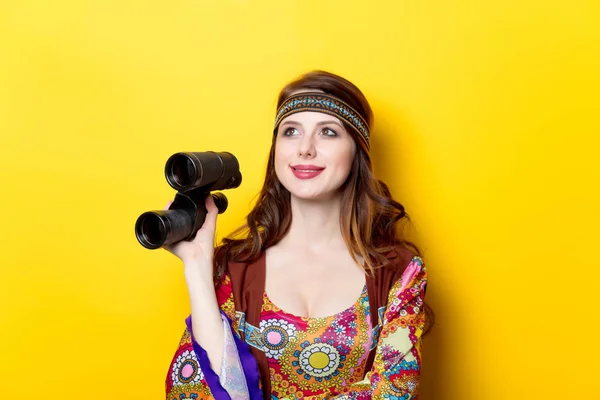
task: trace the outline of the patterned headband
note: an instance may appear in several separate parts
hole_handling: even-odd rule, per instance
[[[286,117],[295,113],[306,111],[313,111],[328,114],[339,118],[350,125],[360,136],[369,148],[369,129],[368,125],[361,115],[350,106],[336,97],[325,93],[315,92],[309,93],[301,93],[295,94],[287,98],[278,109],[275,122],[275,131],[277,129],[282,120]]]

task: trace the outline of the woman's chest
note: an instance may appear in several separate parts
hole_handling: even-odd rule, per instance
[[[272,263],[271,267],[267,266],[265,284],[265,290],[269,298],[275,304],[293,315],[313,317],[322,317],[332,315],[346,309],[356,301],[364,287],[366,279],[364,269],[356,264],[348,263],[344,264],[332,262],[328,264],[321,261],[321,264],[301,263],[296,265],[290,262],[286,263]]]
[[[358,300],[350,308],[331,316],[322,318],[302,318],[283,311],[270,301],[266,293],[263,299],[260,322],[260,330],[263,347],[271,371],[272,394],[279,398],[293,395],[302,397],[327,393],[342,393],[345,387],[363,379],[366,362],[373,344],[372,331],[368,307],[368,297],[365,289]]]

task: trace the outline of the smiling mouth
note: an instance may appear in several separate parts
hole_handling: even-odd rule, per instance
[[[294,171],[303,172],[318,172],[324,170],[324,168],[301,168],[291,167]]]

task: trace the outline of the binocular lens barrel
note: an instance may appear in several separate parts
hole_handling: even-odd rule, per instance
[[[193,234],[194,224],[194,220],[189,210],[181,209],[174,209],[172,210],[151,211],[141,214],[136,222],[135,229],[136,236],[141,245],[148,249],[157,249],[163,246],[178,242],[187,238]],[[225,195],[221,193],[213,193],[211,195],[220,215],[228,209],[228,201]],[[199,210],[195,212],[203,214],[200,219],[204,222],[205,216],[204,210]]]
[[[173,155],[168,159],[165,168],[165,175],[168,182],[173,188],[179,191],[183,191],[204,186],[211,185],[211,190],[221,190],[238,187],[241,183],[241,176],[237,159],[229,153],[225,152],[218,153],[214,152],[181,152]]]
[[[193,222],[189,213],[184,210],[178,209],[173,210],[151,211],[143,213],[137,220],[135,230],[138,241],[145,247],[149,249],[156,249],[180,241],[189,236],[193,227]]]
[[[197,170],[195,165],[190,158],[184,155],[177,156],[172,159],[170,164],[167,164],[167,169],[166,175],[168,180],[170,177],[174,184],[180,187],[185,188],[190,187],[196,183],[196,177],[202,172]]]

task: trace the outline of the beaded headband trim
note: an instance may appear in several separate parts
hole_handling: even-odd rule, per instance
[[[313,111],[328,114],[339,118],[350,125],[359,135],[368,147],[369,145],[369,131],[368,125],[359,113],[347,104],[336,97],[325,93],[316,92],[312,93],[301,93],[295,94],[287,98],[282,104],[277,111],[275,123],[275,131],[277,129],[282,120],[288,116],[299,112],[308,111]]]

